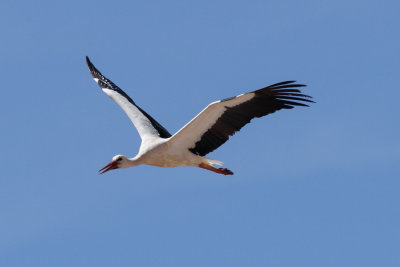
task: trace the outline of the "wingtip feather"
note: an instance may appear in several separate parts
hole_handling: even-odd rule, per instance
[[[102,75],[100,72],[93,64],[90,60],[88,56],[86,56],[86,60],[89,70],[91,74],[94,79],[99,79]],[[94,81],[98,82],[96,80]]]
[[[88,66],[91,67],[89,66],[93,65],[90,60],[88,56],[86,56],[86,61]]]

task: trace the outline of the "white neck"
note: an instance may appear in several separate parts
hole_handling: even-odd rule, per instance
[[[143,164],[142,161],[141,157],[139,157],[138,155],[132,158],[128,158],[127,161],[128,159],[128,164],[129,166],[127,167],[132,167],[137,166]]]

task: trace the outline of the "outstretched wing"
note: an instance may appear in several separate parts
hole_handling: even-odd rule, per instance
[[[86,58],[87,64],[95,82],[99,85],[103,92],[107,94],[111,98],[121,107],[128,116],[138,131],[140,136],[143,142],[147,137],[151,137],[158,136],[156,137],[166,138],[171,137],[171,134],[153,118],[138,106],[137,106],[131,98],[123,91],[111,81],[101,74],[94,66],[91,62],[87,56]]]
[[[302,94],[300,90],[295,88],[306,86],[302,84],[296,84],[295,81],[286,81],[271,85],[255,91],[211,103],[193,119],[175,134],[171,138],[170,143],[177,146],[188,149],[195,154],[203,156],[211,152],[219,147],[223,144],[233,135],[253,119],[267,115],[281,109],[290,109],[296,106],[308,106],[305,102],[313,102],[310,96]]]

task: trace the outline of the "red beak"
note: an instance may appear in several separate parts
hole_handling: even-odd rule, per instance
[[[116,161],[113,161],[111,162],[101,169],[99,171],[100,173],[98,174],[102,174],[106,172],[111,170],[116,169],[118,168],[117,163]]]

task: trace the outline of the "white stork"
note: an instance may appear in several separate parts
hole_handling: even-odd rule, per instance
[[[172,135],[153,118],[142,109],[122,90],[98,71],[86,56],[87,63],[94,80],[106,94],[114,100],[126,113],[138,131],[142,141],[138,154],[132,158],[128,158],[122,155],[116,155],[109,164],[99,170],[101,174],[113,169],[133,167],[144,164],[162,167],[193,166],[202,168],[225,175],[232,175],[233,172],[225,168],[216,168],[212,165],[222,165],[222,162],[204,157],[222,145],[234,134],[253,119],[267,115],[281,109],[291,109],[295,106],[309,106],[305,102],[313,102],[310,96],[302,94],[300,90],[295,88],[306,86],[292,81],[287,81],[274,84],[255,91],[211,103],[194,118],[176,133]]]

